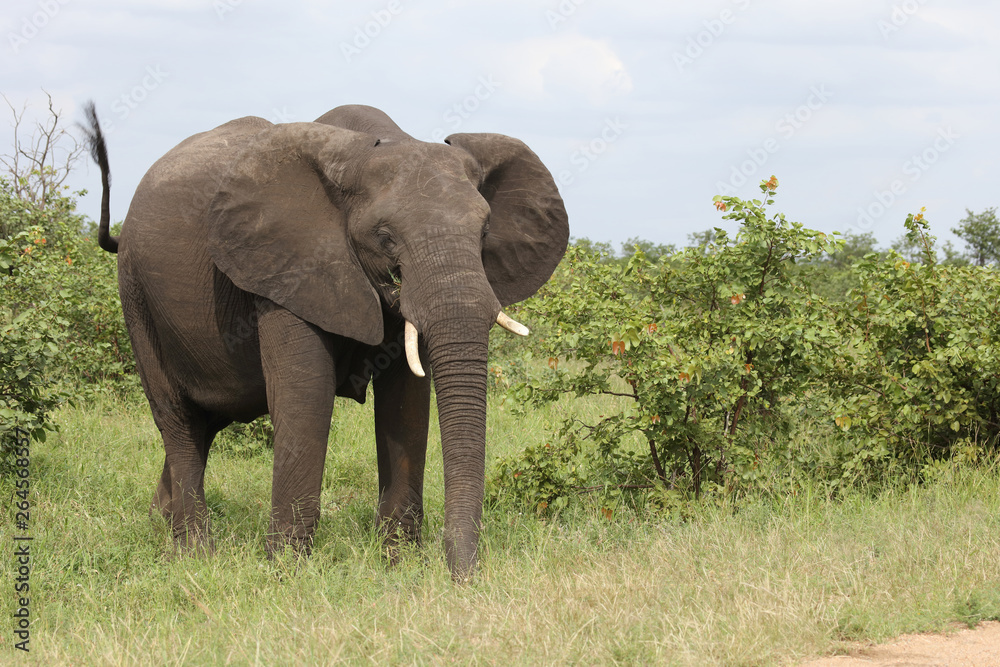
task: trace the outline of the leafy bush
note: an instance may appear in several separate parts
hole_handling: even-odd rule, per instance
[[[58,311],[67,334],[58,369],[62,383],[76,387],[103,384],[135,386],[133,357],[121,310],[117,287],[116,258],[98,248],[93,224],[86,232],[87,220],[75,211],[76,198],[51,196],[45,208],[41,209],[16,197],[7,182],[0,180],[0,215],[7,221],[7,230],[30,230],[34,241],[31,251],[19,250],[31,257],[32,270],[7,287],[12,295],[11,307],[23,310],[58,299]]]
[[[766,217],[778,181],[772,179],[760,185],[765,200],[743,201],[733,197],[717,198],[717,207],[742,224],[735,238],[718,228],[703,244],[650,261],[640,249],[625,263],[609,263],[579,247],[571,248],[562,266],[563,275],[524,307],[536,319],[546,319],[550,334],[543,342],[543,358],[548,357],[547,372],[520,387],[524,401],[552,401],[561,394],[618,396],[630,399],[631,405],[592,424],[566,423],[562,430],[563,461],[580,453],[583,441],[594,442],[598,476],[573,483],[633,489],[656,478],[662,489],[684,488],[698,496],[707,483],[718,487],[753,481],[764,449],[776,446],[792,425],[791,403],[805,394],[821,375],[814,348],[830,345],[837,334],[802,272],[792,270],[796,262],[813,260],[837,247],[835,239],[786,220],[782,214]],[[552,465],[552,454],[535,449],[519,461],[505,461],[497,468],[507,481],[529,479]],[[559,493],[539,483],[533,500],[562,504]],[[635,434],[649,447],[644,454],[621,445]]]
[[[869,255],[854,267],[861,285],[850,292],[847,303],[837,312],[837,329],[842,340],[830,377],[839,427],[856,448],[860,460],[889,458],[902,459],[911,466],[952,454],[957,447],[995,447],[1000,430],[1000,342],[996,330],[1000,317],[1000,273],[985,267],[939,265],[923,214],[909,215],[906,224],[912,244],[922,249],[920,263],[912,263],[892,251],[884,257]]]
[[[36,439],[44,439],[46,431],[55,429],[49,415],[63,401],[80,398],[100,387],[137,387],[134,363],[118,300],[115,259],[99,249],[91,234],[83,232],[84,218],[75,212],[75,198],[50,195],[44,209],[18,198],[8,182],[0,179],[0,219],[4,220],[0,237],[0,433],[18,426]]]
[[[268,449],[273,449],[274,428],[269,415],[265,415],[247,423],[233,423],[218,433],[213,443],[213,452],[217,453],[224,452],[240,458],[250,458]]]
[[[835,267],[850,290],[824,299],[813,286],[830,276],[831,260],[845,254],[842,242],[765,211],[773,202],[777,179],[761,182],[762,201],[716,196],[716,207],[741,224],[734,238],[717,228],[697,245],[650,261],[640,249],[625,261],[611,261],[580,246],[572,247],[549,285],[522,307],[527,320],[543,323],[539,348],[527,353],[524,367],[535,371],[517,389],[520,399],[534,406],[566,395],[619,397],[621,405],[589,423],[568,419],[554,440],[498,462],[491,482],[495,497],[512,496],[544,510],[565,507],[579,492],[597,489],[606,496],[642,490],[645,498],[673,508],[677,497],[698,496],[705,491],[730,495],[753,489],[791,490],[818,482],[831,491],[845,485],[891,482],[896,475],[915,480],[933,470],[932,461],[956,454],[971,460],[1000,438],[1000,361],[996,324],[1000,316],[1000,279],[993,269],[940,263],[922,214],[908,216],[909,241],[923,261],[913,264],[894,252],[865,254],[849,268]]]
[[[32,287],[43,279],[45,266],[35,256],[35,249],[42,246],[45,240],[38,227],[14,233],[10,238],[0,239],[0,438],[6,447],[12,440],[10,432],[17,426],[34,438],[44,441],[46,431],[54,428],[48,417],[66,395],[53,389],[50,374],[58,365],[67,337],[67,321],[60,316],[63,304],[62,296],[55,294],[44,300],[33,300]]]

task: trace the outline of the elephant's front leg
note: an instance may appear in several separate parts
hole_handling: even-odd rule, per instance
[[[430,379],[413,376],[404,359],[400,358],[374,379],[376,441],[379,473],[379,502],[377,520],[384,533],[391,558],[395,558],[395,547],[399,538],[419,543],[423,513],[423,484],[429,415]]]
[[[267,399],[274,429],[274,454],[271,520],[267,548],[272,555],[290,544],[297,550],[309,551],[319,516],[322,477],[336,386],[332,336],[271,302],[260,298],[258,304],[261,359],[267,387]]]

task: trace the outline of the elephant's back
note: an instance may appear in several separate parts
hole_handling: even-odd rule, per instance
[[[154,230],[162,227],[164,231],[177,232],[202,220],[204,211],[213,198],[224,175],[233,162],[258,133],[271,127],[271,123],[261,118],[245,117],[227,123],[208,131],[197,134],[181,142],[153,164],[142,179],[132,200],[122,233],[129,227]]]
[[[222,125],[212,130],[195,135],[183,141],[154,163],[140,182],[123,225],[119,246],[120,264],[125,271],[132,272],[143,282],[156,281],[150,288],[169,289],[171,285],[192,289],[196,284],[203,289],[211,283],[210,259],[206,249],[205,213],[229,167],[258,133],[272,126],[267,120],[254,117],[246,117]]]

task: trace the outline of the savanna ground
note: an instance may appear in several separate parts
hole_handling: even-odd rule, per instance
[[[973,629],[956,625],[955,631],[947,634],[910,634],[892,640],[884,644],[869,646],[860,646],[850,654],[818,659],[807,663],[801,667],[864,667],[874,665],[952,666],[975,667],[992,667],[1000,663],[1000,622],[986,622]]]
[[[32,447],[31,653],[14,656],[41,664],[709,664],[742,665],[796,664],[909,632],[935,631],[1000,617],[1000,467],[948,465],[927,484],[845,494],[833,501],[817,490],[691,505],[683,520],[626,508],[577,504],[555,517],[496,503],[486,505],[479,574],[469,586],[454,586],[444,563],[442,543],[443,497],[439,439],[431,426],[423,545],[389,568],[372,527],[377,484],[370,405],[337,402],[324,479],[322,519],[311,558],[266,560],[263,548],[270,498],[270,449],[220,442],[211,455],[206,485],[218,552],[210,558],[171,558],[167,525],[149,520],[147,509],[163,458],[160,439],[142,397],[99,395],[90,402],[60,411],[61,432]],[[569,409],[590,416],[607,408],[606,399],[574,399],[522,413],[501,395],[491,397],[487,445],[491,460],[547,438]],[[2,613],[9,620],[14,612],[12,557],[7,557]],[[3,535],[13,534],[12,483],[3,480]],[[14,654],[9,621],[1,652],[9,660]]]

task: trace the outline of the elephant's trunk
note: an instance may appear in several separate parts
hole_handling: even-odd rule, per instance
[[[471,576],[476,564],[484,490],[488,334],[489,321],[470,327],[468,321],[464,321],[465,335],[460,337],[435,335],[432,331],[427,337],[427,345],[435,386],[442,443],[445,490],[445,524],[444,535],[447,560],[454,579],[462,582]]]
[[[487,363],[489,332],[501,308],[483,269],[480,246],[466,234],[450,233],[410,245],[410,255],[400,262],[402,281],[399,299],[401,315],[415,326],[426,349],[435,388],[442,444],[445,488],[445,550],[453,579],[465,582],[472,574],[476,564],[485,482]]]
[[[500,307],[482,270],[473,267],[458,271],[444,271],[425,281],[408,281],[405,266],[401,303],[404,318],[414,323],[426,348],[436,391],[443,455],[445,486],[445,544],[448,563],[455,581],[463,581],[471,575],[476,564],[484,488],[487,374],[488,336]]]

